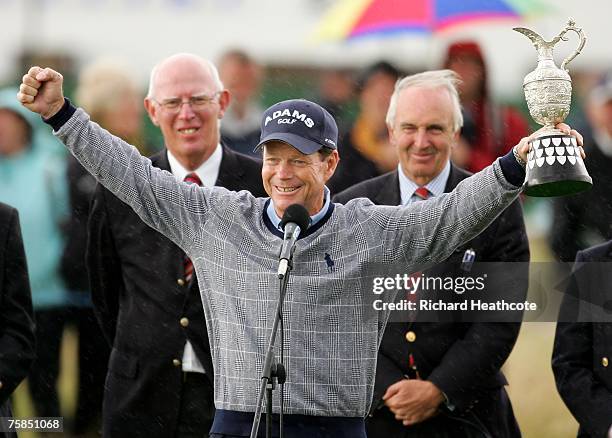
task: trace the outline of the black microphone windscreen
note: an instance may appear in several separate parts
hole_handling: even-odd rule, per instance
[[[310,218],[308,212],[305,207],[299,204],[291,204],[285,211],[281,220],[281,227],[284,229],[285,224],[292,222],[297,224],[300,228],[302,232],[306,231],[310,223]]]

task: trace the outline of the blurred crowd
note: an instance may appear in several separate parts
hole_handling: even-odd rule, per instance
[[[0,91],[0,201],[16,208],[19,212],[29,272],[36,329],[36,359],[27,377],[27,389],[33,414],[42,417],[65,416],[67,433],[73,436],[99,436],[103,395],[111,346],[101,330],[93,310],[86,265],[88,220],[96,182],[65,150],[39,118],[22,108],[15,98],[17,90],[8,85]],[[385,116],[396,81],[409,73],[383,59],[364,69],[321,69],[295,78],[310,88],[305,96],[323,105],[338,121],[340,165],[328,186],[332,195],[363,181],[398,168],[397,153],[390,144]],[[527,216],[532,211],[547,215],[548,224],[541,234],[546,238],[553,258],[563,261],[573,261],[577,251],[612,238],[612,84],[612,76],[597,72],[583,72],[575,77],[575,97],[571,112],[575,128],[585,135],[586,166],[595,184],[590,192],[550,201],[524,200],[530,204],[545,203],[543,208],[526,205]],[[461,137],[453,152],[452,159],[455,165],[476,173],[508,150],[536,128],[522,105],[522,93],[517,89],[516,107],[496,101],[490,90],[486,60],[480,47],[474,41],[459,41],[449,46],[441,68],[453,69],[461,77],[460,92],[464,121]],[[111,60],[99,60],[73,73],[76,86],[66,92],[75,104],[84,108],[93,120],[112,133],[137,146],[142,154],[148,156],[165,147],[147,117],[143,103],[146,91],[126,67]],[[232,97],[220,123],[222,144],[240,153],[258,157],[260,153],[253,150],[259,139],[261,118],[265,107],[285,92],[285,97],[295,97],[292,82],[279,91],[271,67],[263,65],[243,50],[235,48],[224,53],[216,61],[221,81]],[[67,360],[78,368],[74,412],[67,412],[58,395],[58,379]],[[69,357],[61,357],[63,336],[75,332],[79,341]]]

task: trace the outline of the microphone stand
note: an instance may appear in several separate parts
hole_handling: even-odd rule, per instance
[[[278,384],[283,385],[286,379],[286,372],[282,360],[282,351],[283,345],[281,345],[281,363],[274,363],[274,348],[277,330],[280,322],[282,326],[282,308],[286,292],[290,272],[292,268],[292,263],[290,259],[288,262],[288,268],[284,274],[279,273],[280,285],[279,299],[277,304],[274,321],[265,358],[261,379],[261,384],[256,405],[256,409],[251,432],[250,438],[256,438],[258,433],[262,410],[262,404],[265,393],[267,400],[266,407],[266,438],[271,438],[272,434],[272,396],[278,379]],[[280,404],[281,409],[280,414],[280,437],[283,438],[283,400],[281,399]],[[281,387],[281,397],[283,392]]]

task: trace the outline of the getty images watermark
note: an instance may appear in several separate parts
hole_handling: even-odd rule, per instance
[[[487,273],[477,277],[427,277],[423,275],[396,274],[392,277],[374,277],[372,284],[372,292],[376,295],[381,295],[386,292],[405,292],[407,296],[415,296],[415,299],[406,298],[389,302],[382,298],[376,299],[372,304],[375,310],[408,311],[422,310],[445,311],[469,310],[476,311],[538,311],[538,304],[527,300],[517,302],[500,299],[493,301],[487,301],[485,297],[479,296],[461,300],[450,300],[440,297],[440,293],[452,293],[458,295],[478,293],[486,290]],[[435,294],[437,298],[431,298]]]
[[[388,292],[387,297],[404,292],[405,298],[388,302],[382,297],[375,299],[372,304],[375,310],[404,311],[534,311],[538,309],[537,303],[526,300],[518,302],[501,298],[494,301],[489,301],[483,295],[486,290],[486,283],[488,275],[474,276],[441,277],[409,274],[404,273],[389,277],[374,277],[372,283],[372,290],[375,295],[382,295]],[[448,294],[461,295],[479,295],[466,297],[460,300],[454,299],[449,299]]]
[[[389,312],[392,321],[411,321],[417,312],[419,320],[432,322],[459,318],[463,321],[521,321],[525,319],[535,319],[535,315],[539,315],[540,303],[528,296],[529,282],[529,263],[483,263],[471,265],[470,272],[461,269],[459,264],[455,269],[436,272],[435,268],[424,273],[411,274],[407,273],[397,273],[370,277],[373,296],[370,304],[376,311]]]

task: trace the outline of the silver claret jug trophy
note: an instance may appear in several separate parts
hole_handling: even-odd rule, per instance
[[[591,188],[592,180],[587,171],[578,148],[576,139],[554,128],[556,124],[564,121],[570,111],[572,84],[566,65],[578,55],[586,43],[586,38],[581,28],[577,28],[571,18],[561,33],[550,41],[546,41],[538,34],[530,29],[519,27],[513,29],[523,34],[531,40],[538,53],[537,67],[524,78],[523,87],[530,115],[538,124],[543,125],[537,138],[532,141],[528,155],[524,193],[530,196],[541,197],[550,197],[568,195],[584,191]],[[580,40],[578,48],[563,61],[559,69],[555,64],[553,58],[553,48],[560,41],[568,41],[566,34],[569,30],[577,33]]]

